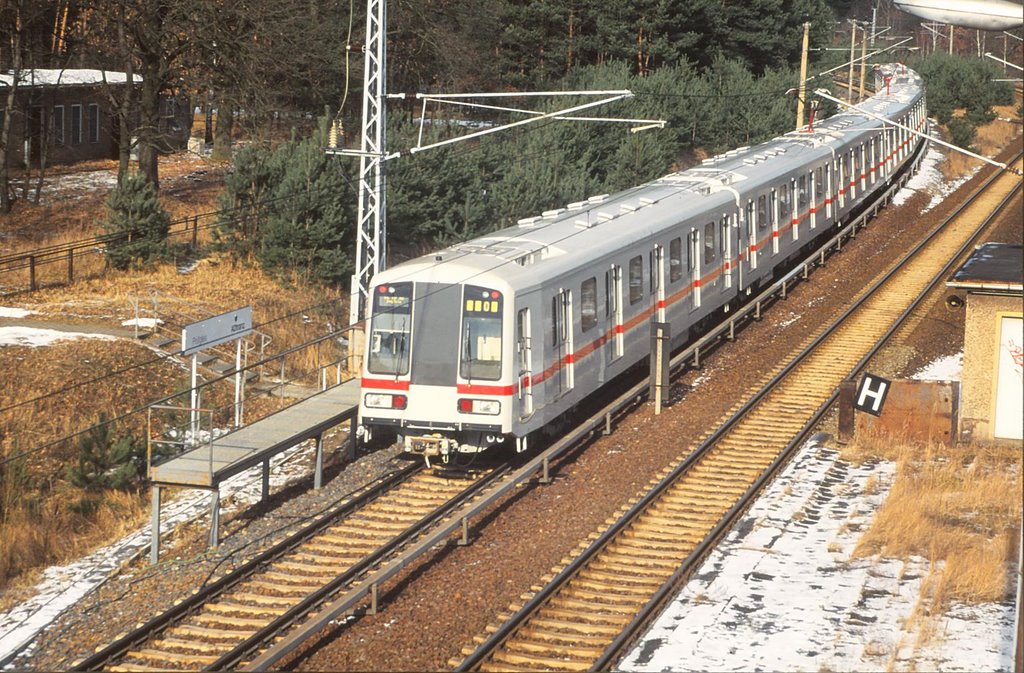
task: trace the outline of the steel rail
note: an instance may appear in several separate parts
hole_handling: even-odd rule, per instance
[[[386,561],[389,555],[414,541],[420,534],[448,516],[455,509],[503,476],[511,468],[506,462],[481,478],[475,480],[471,486],[427,515],[373,553],[357,563],[320,589],[310,594],[294,606],[238,645],[218,657],[216,661],[207,666],[202,670],[234,670],[247,658],[291,627],[329,599],[368,571]]]
[[[822,403],[809,421],[744,495],[742,501],[733,506],[711,532],[683,562],[678,570],[659,589],[641,611],[592,666],[592,670],[606,669],[623,654],[686,581],[699,564],[754,500],[758,493],[788,460],[838,399],[837,390]],[[858,374],[901,328],[925,299],[947,276],[956,264],[972,247],[983,232],[1006,208],[1014,197],[1020,195],[1021,187],[1019,183],[1015,189],[1008,193],[943,267],[936,273],[926,287],[896,319],[890,327],[876,342],[854,367],[851,376]],[[909,252],[862,297],[838,318],[836,323],[797,356],[802,361],[825,338],[829,336],[882,286],[903,269],[905,265],[952,222],[988,188],[1001,174],[995,173],[931,233]],[[1013,162],[1021,158],[1019,153]]]
[[[687,457],[529,600],[457,667],[456,671],[472,670],[494,651],[522,624],[556,592],[683,474],[708,453],[717,442],[838,328],[883,285],[985,191],[1002,174],[996,173],[990,177],[939,226],[902,258],[829,326]],[[681,568],[656,593],[649,603],[592,666],[592,671],[606,668],[612,661],[674,591],[673,581],[686,576],[752,501],[754,497],[788,459],[834,402],[839,393],[835,392],[821,406],[787,446],[687,558]],[[944,276],[956,261],[971,245],[992,218],[988,218],[931,281],[926,288],[897,319],[855,367],[854,373],[860,371]],[[1020,183],[1003,200],[993,212],[998,214],[1021,188]],[[672,368],[689,354],[685,352],[673,359]]]
[[[422,470],[422,464],[413,463],[405,467],[388,474],[367,485],[351,499],[345,502],[336,510],[325,514],[252,558],[241,566],[213,582],[165,612],[153,618],[84,659],[74,662],[69,671],[90,671],[102,668],[111,661],[124,655],[130,648],[155,636],[193,612],[203,605],[259,571],[263,566],[275,560],[334,523],[340,518],[350,515]]]

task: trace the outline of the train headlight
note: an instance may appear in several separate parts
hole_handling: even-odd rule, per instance
[[[404,410],[407,405],[407,397],[404,395],[398,395],[374,393],[367,393],[364,398],[365,407],[372,408]]]
[[[489,415],[499,415],[501,408],[501,401],[463,398],[458,400],[457,406],[459,413],[467,413]]]

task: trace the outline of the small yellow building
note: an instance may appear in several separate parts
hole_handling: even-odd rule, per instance
[[[947,282],[947,287],[966,292],[966,316],[959,420],[961,441],[992,442],[1020,442],[1024,437],[1024,249],[1021,245],[986,243],[978,247]]]

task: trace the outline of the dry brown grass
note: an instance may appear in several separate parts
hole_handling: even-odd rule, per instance
[[[871,442],[859,443],[848,454],[855,460],[870,456],[894,460],[898,467],[892,489],[869,529],[860,540],[854,555],[865,556],[876,554],[906,558],[920,556],[942,564],[941,570],[927,588],[932,609],[939,609],[950,600],[983,602],[1003,599],[1008,589],[1008,564],[1012,562],[1012,532],[1019,525],[1021,513],[1021,456],[1019,448],[991,446],[915,446],[875,437]]]
[[[0,254],[27,251],[51,243],[91,237],[101,232],[99,223],[104,214],[104,204],[110,191],[109,186],[99,188],[87,183],[77,187],[45,188],[39,205],[23,199],[16,201],[10,213],[0,215]],[[160,157],[161,204],[174,220],[214,210],[216,197],[222,187],[222,178],[227,166],[192,154],[180,153]],[[108,160],[87,162],[47,169],[47,183],[61,183],[66,176],[92,174],[101,178],[108,185],[116,180],[117,162]],[[16,171],[12,178],[17,184],[19,177]]]
[[[27,457],[0,467],[0,608],[25,598],[43,566],[67,560],[119,537],[144,519],[146,507],[137,494],[112,491],[99,494],[76,489],[65,480],[65,466],[77,456],[76,441],[59,441],[44,450],[33,449],[89,427],[102,416],[114,417],[185,388],[188,376],[182,363],[162,361],[102,381],[71,388],[27,405],[0,412],[0,459],[28,451]],[[252,303],[255,323],[273,338],[267,353],[275,353],[338,328],[348,314],[342,294],[275,282],[252,267],[209,256],[192,273],[180,274],[172,262],[144,271],[119,272],[106,269],[100,254],[75,258],[76,283],[4,300],[4,305],[18,305],[37,312],[31,319],[69,323],[98,323],[112,327],[133,316],[137,304],[146,318],[152,315],[155,297],[157,316],[183,324]],[[0,409],[157,357],[153,352],[131,341],[71,341],[44,348],[0,347]],[[0,253],[86,239],[100,232],[97,222],[107,192],[94,189],[35,206],[22,200],[11,214],[0,216]],[[162,159],[162,203],[174,217],[213,211],[220,186],[219,167],[208,166],[191,157]],[[333,340],[318,347],[304,349],[286,360],[286,375],[314,384],[318,367],[340,357],[339,345]],[[217,426],[227,426],[233,390],[229,382],[204,391],[202,406],[221,409]],[[246,420],[250,422],[291,401],[261,397],[246,400]],[[37,268],[37,280],[42,284],[63,282],[67,272],[64,262]],[[117,425],[117,433],[144,437],[145,414],[136,414]],[[74,169],[113,172],[113,162],[97,162]],[[280,369],[273,365],[264,372],[272,378]],[[184,396],[175,399],[187,407]],[[195,180],[197,171],[208,173]]]

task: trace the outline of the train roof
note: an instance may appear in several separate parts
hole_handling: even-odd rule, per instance
[[[523,289],[580,267],[580,257],[595,260],[688,219],[716,217],[715,213],[735,210],[737,200],[818,159],[829,159],[838,148],[881,126],[879,121],[859,112],[841,112],[815,126],[813,132],[792,132],[752,147],[741,147],[705,160],[702,164],[614,194],[599,195],[520,220],[518,224],[404,263],[380,274],[374,283],[407,280],[454,283],[469,282],[507,286]],[[921,78],[910,69],[887,66],[882,72],[892,75],[889,94],[876,94],[863,104],[864,109],[880,116],[898,116],[922,94]]]

